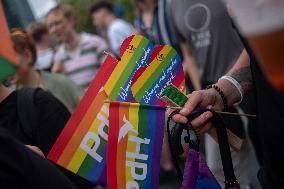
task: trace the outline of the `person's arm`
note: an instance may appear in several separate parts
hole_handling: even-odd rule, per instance
[[[252,91],[253,84],[251,71],[250,66],[250,60],[246,50],[243,50],[236,63],[226,75],[228,75],[232,77],[236,80],[238,81],[242,88],[244,95],[250,91],[251,89]],[[230,106],[239,101],[241,97],[240,94],[234,85],[229,82],[230,81],[224,80],[219,80],[216,84],[222,89],[228,102],[229,107]]]
[[[56,61],[52,67],[52,72],[57,73],[62,73],[63,71],[63,65],[61,63],[57,62],[56,64]]]
[[[57,51],[54,56],[54,63],[52,67],[51,71],[55,73],[62,73],[64,70],[63,63],[60,57],[61,57],[60,52]]]
[[[191,55],[190,54],[190,49],[188,44],[184,42],[183,41],[180,45],[183,56],[183,65],[185,73],[187,73],[189,76],[195,90],[201,90],[201,85],[198,73],[198,68],[195,61]]]
[[[28,149],[16,139],[5,129],[1,128],[0,131],[0,145],[1,149],[0,156],[0,177],[1,189],[20,188],[27,188],[34,189],[38,188],[45,189],[76,189],[77,187],[51,163],[34,152],[36,150],[31,151],[29,146]]]
[[[207,107],[211,108],[215,110],[223,110],[223,104],[222,99],[219,94],[216,90],[211,88],[212,89],[196,91],[189,95],[189,98],[183,109],[180,112],[180,114],[174,116],[173,119],[177,122],[184,123],[188,122],[186,116],[187,116],[198,107]],[[233,67],[227,74],[235,78],[239,82],[242,87],[244,94],[248,93],[253,87],[252,77],[250,69],[250,60],[246,50],[243,50],[237,61]],[[239,92],[237,88],[227,80],[219,80],[216,84],[223,92],[227,101],[229,106],[239,101],[241,97]],[[203,133],[209,131],[211,127],[211,124],[208,124],[208,120],[212,117],[212,112],[206,112],[191,122],[191,124],[195,127],[201,128],[198,133]]]

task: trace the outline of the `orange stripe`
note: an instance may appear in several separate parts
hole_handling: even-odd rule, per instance
[[[104,102],[107,98],[106,92],[102,91],[97,94],[85,115],[79,124],[71,139],[64,150],[57,162],[60,166],[66,167],[72,158],[74,153],[75,153],[80,144],[83,139],[83,138],[88,131],[100,110],[104,103]]]
[[[128,138],[126,135],[119,143],[117,147],[117,167],[116,171],[121,173],[123,174],[117,174],[117,180],[118,188],[123,187],[121,188],[125,188],[126,186],[125,169],[126,153]],[[129,110],[129,105],[123,104],[124,105],[120,105],[119,115],[120,123],[120,129],[123,125],[123,118],[125,114],[126,119],[129,120],[129,114],[128,116]]]

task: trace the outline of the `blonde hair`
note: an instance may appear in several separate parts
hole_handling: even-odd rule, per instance
[[[71,20],[74,22],[74,26],[76,29],[78,22],[78,17],[76,12],[73,6],[72,6],[68,4],[59,4],[53,8],[47,13],[46,17],[52,13],[61,13],[66,19]]]

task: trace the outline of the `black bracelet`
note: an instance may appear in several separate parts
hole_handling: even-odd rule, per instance
[[[214,85],[210,85],[205,88],[208,89],[212,88],[216,90],[221,97],[223,104],[224,108],[223,106],[223,111],[227,111],[228,110],[228,106],[227,99],[226,99],[224,94],[222,90],[216,85],[212,84]]]

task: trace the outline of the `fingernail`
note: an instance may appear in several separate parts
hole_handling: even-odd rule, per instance
[[[214,107],[211,105],[210,105],[206,108],[211,109]]]
[[[205,115],[205,118],[210,118],[211,117],[211,113],[209,112],[208,111]]]
[[[188,115],[189,113],[188,109],[184,108],[179,112],[184,115]]]
[[[186,124],[188,120],[184,117],[182,117],[180,121],[184,124]]]

